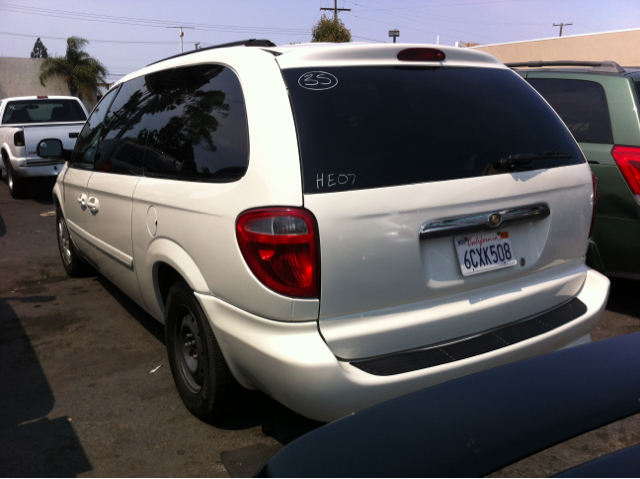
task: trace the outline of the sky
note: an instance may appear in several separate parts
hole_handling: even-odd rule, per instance
[[[109,69],[108,81],[113,81],[148,64],[180,52],[179,29],[170,27],[184,26],[184,51],[194,50],[196,41],[203,47],[251,38],[269,39],[278,45],[310,41],[311,29],[324,13],[332,17],[334,12],[319,9],[334,7],[334,0],[182,0],[170,2],[162,0],[0,0],[0,57],[29,57],[36,39],[40,37],[50,56],[65,54],[67,36],[76,36],[90,40],[86,50]],[[399,43],[426,43],[452,45],[457,41],[489,44],[556,37],[560,30],[553,23],[573,23],[563,28],[563,36],[640,28],[640,0],[338,0],[338,8],[351,9],[338,14],[351,33],[354,41],[373,42],[392,42],[387,33],[392,29],[399,29]]]

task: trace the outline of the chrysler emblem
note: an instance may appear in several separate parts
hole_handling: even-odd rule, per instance
[[[501,223],[502,219],[500,214],[492,214],[489,218],[489,224],[494,227],[498,226]]]

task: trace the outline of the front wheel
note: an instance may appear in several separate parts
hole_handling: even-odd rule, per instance
[[[59,207],[56,211],[56,218],[57,238],[60,256],[65,270],[70,277],[79,277],[85,275],[88,269],[88,266],[78,253],[70,237],[66,222]]]
[[[218,417],[229,410],[239,388],[228,367],[207,318],[189,286],[181,279],[174,283],[169,292],[166,308],[166,341],[169,362],[176,387],[187,409],[194,415],[203,420],[209,420]]]

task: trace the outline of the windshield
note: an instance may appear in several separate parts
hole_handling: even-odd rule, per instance
[[[516,74],[509,70],[478,68],[369,67],[289,68],[283,71],[289,90],[298,132],[305,194],[381,187],[449,180],[584,163],[584,159],[577,145],[560,119],[540,96]],[[528,162],[521,162],[508,168],[499,166],[499,159],[518,154],[537,154],[542,152],[559,152],[563,154]]]
[[[78,101],[74,100],[58,99],[39,99],[35,100],[28,100],[12,101],[7,104],[2,120],[2,124],[48,123],[53,122],[78,122],[86,120],[86,116]]]

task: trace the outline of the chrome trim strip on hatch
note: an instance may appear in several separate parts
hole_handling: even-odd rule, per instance
[[[426,223],[420,228],[420,239],[424,239],[437,238],[445,236],[453,236],[473,231],[486,231],[495,229],[503,225],[526,221],[542,219],[550,216],[550,209],[548,205],[544,204],[529,205],[505,209],[501,210],[454,217],[433,220]]]

